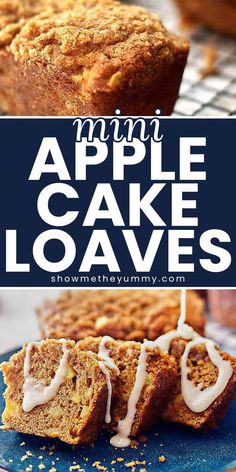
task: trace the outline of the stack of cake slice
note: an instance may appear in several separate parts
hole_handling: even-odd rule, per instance
[[[96,339],[88,339],[80,346],[71,341],[66,341],[68,353],[63,372],[59,372],[63,359],[62,340],[46,340],[39,343],[34,343],[30,348],[25,346],[20,352],[12,356],[8,363],[2,363],[2,369],[7,387],[5,394],[6,406],[3,416],[4,428],[41,436],[57,437],[66,442],[73,444],[80,444],[91,443],[104,425],[109,425],[114,431],[118,422],[123,419],[126,414],[129,397],[135,382],[135,376],[141,347],[141,343],[116,341],[108,342],[107,348],[111,350],[110,355],[116,366],[116,370],[109,366],[97,356],[100,340]],[[154,424],[161,415],[176,381],[176,362],[172,356],[155,349],[148,352],[146,363],[147,367],[143,386],[138,402],[135,406],[136,412],[132,426],[131,435],[135,435],[147,429]],[[54,381],[58,375],[62,380],[54,388],[52,397],[47,395]],[[107,418],[109,404],[108,400],[110,391],[112,392],[111,413],[111,423]],[[34,382],[28,390],[27,382]],[[36,387],[36,401],[32,392]],[[28,362],[28,379],[26,375]]]

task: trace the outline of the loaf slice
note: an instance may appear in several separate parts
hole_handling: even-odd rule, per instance
[[[116,339],[141,341],[145,338],[154,340],[160,335],[176,327],[180,311],[180,290],[174,290],[81,290],[64,292],[55,300],[49,300],[37,310],[38,319],[42,338],[65,338],[79,340],[89,336],[100,336],[109,335]],[[204,311],[204,302],[195,291],[187,290],[187,321],[199,334],[203,335],[205,322]]]
[[[229,361],[233,367],[233,372],[224,391],[220,394],[206,410],[200,413],[196,413],[189,409],[184,400],[181,390],[181,384],[180,375],[174,391],[164,411],[163,418],[168,421],[180,423],[195,428],[212,428],[216,427],[225,414],[231,402],[236,394],[236,358],[220,350],[220,354],[224,360]],[[218,376],[218,370],[215,365],[211,362],[204,344],[199,344],[191,349],[188,360],[188,366],[190,370],[189,375],[189,379],[196,385],[202,384],[203,389],[211,386],[215,384]],[[187,342],[182,339],[176,339],[172,341],[170,352],[176,359],[180,367],[180,361],[184,351]]]
[[[147,364],[145,382],[140,395],[137,405],[137,409],[132,426],[130,435],[134,436],[148,429],[158,421],[174,387],[176,382],[176,363],[173,357],[166,353],[162,353],[158,348],[152,349],[148,348]],[[116,378],[114,388],[111,415],[112,422],[107,425],[109,429],[116,430],[119,421],[124,419],[126,415],[128,402],[135,382],[139,356],[140,356],[141,344],[133,341],[123,341],[113,340],[106,343],[106,347],[109,351],[109,355],[119,369],[120,373]],[[81,350],[90,351],[97,353],[102,339],[89,337],[78,342],[78,345]]]
[[[19,352],[11,357],[9,362],[2,363],[1,367],[7,387],[5,394],[6,406],[2,418],[4,430],[13,430],[24,433],[53,438],[58,438],[67,443],[74,444],[86,444],[94,441],[104,422],[108,392],[106,378],[99,366],[97,357],[92,353],[83,352],[79,350],[73,341],[67,341],[68,356],[65,377],[54,397],[46,403],[36,406],[30,411],[26,412],[23,407],[24,364],[26,353],[26,346]],[[30,357],[30,375],[45,386],[49,386],[58,368],[63,355],[61,341],[53,340],[47,340],[32,346]]]
[[[49,1],[50,10],[45,7],[46,1],[31,3],[38,6],[29,10],[23,6],[26,2],[17,0],[20,7],[15,9],[13,14],[10,0],[8,10],[0,7],[0,26],[2,30],[0,34],[0,106],[2,111],[16,115],[103,115],[112,116],[117,108],[121,109],[123,115],[153,115],[158,107],[163,115],[168,115],[172,112],[177,96],[189,49],[187,41],[170,34],[161,23],[159,17],[142,8],[123,4],[114,0],[87,1],[82,0],[67,2]],[[54,7],[62,2],[62,8]],[[34,15],[40,11],[41,15]]]
[[[233,36],[236,36],[236,1],[234,0],[175,0],[182,14],[183,22],[188,24],[195,23],[204,25],[222,33]]]

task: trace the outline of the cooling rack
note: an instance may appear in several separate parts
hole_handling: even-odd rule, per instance
[[[179,99],[177,100],[173,116],[201,116],[220,117],[236,115],[236,39],[226,37],[216,34],[205,28],[198,28],[189,35],[191,46],[188,62],[185,71],[180,91]],[[179,26],[179,15],[171,0],[135,0],[135,3],[145,7],[159,14],[165,25],[169,30],[180,33]],[[216,72],[201,79],[201,71],[204,66],[206,48],[213,48],[216,52]],[[129,0],[128,3],[134,3],[134,0]]]

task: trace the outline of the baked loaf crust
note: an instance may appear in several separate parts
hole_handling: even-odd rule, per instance
[[[162,352],[157,349],[148,349],[147,364],[145,382],[137,405],[137,409],[130,434],[134,436],[149,429],[158,421],[176,383],[177,376],[176,363],[175,359],[167,353]],[[115,379],[112,413],[112,421],[107,427],[116,431],[118,422],[126,417],[127,409],[127,404],[134,385],[141,348],[141,344],[133,341],[122,341],[114,340],[106,343],[106,347],[109,351],[109,355],[113,360],[121,373]],[[78,342],[78,346],[81,350],[92,351],[97,354],[100,342],[102,338],[96,338],[90,337]]]
[[[208,290],[208,298],[211,316],[213,318],[223,325],[236,329],[236,290]]]
[[[69,350],[68,365],[68,372],[55,397],[46,404],[37,406],[30,413],[22,410],[24,377],[23,372],[23,366],[26,353],[26,346],[18,353],[12,356],[9,362],[5,362],[1,366],[7,388],[5,394],[6,406],[2,417],[4,430],[14,430],[24,433],[47,437],[58,438],[65,442],[72,444],[85,444],[93,442],[102,427],[105,415],[107,398],[107,386],[106,377],[99,367],[97,357],[93,354],[80,351],[73,341],[67,341],[67,346]],[[47,340],[34,345],[31,354],[31,374],[37,380],[48,386],[57,371],[62,355],[62,342],[55,340]]]
[[[202,24],[227,35],[236,36],[236,1],[234,0],[175,0],[182,13],[184,23],[193,23]]]
[[[154,340],[160,335],[176,327],[180,312],[180,290],[82,290],[78,291],[66,291],[56,300],[47,301],[44,306],[37,311],[40,329],[42,338],[68,338],[77,341],[88,336],[100,336],[109,335],[116,339],[141,341],[145,338]],[[200,335],[204,334],[204,302],[195,291],[187,290],[187,321]]]
[[[171,114],[178,92],[188,52],[188,43],[184,40],[168,33],[157,16],[140,7],[125,5],[113,0],[71,0],[59,2],[48,0],[26,2],[21,0],[3,0],[0,5],[0,106],[3,111],[16,115],[113,115],[117,108],[121,109],[123,115],[153,115],[158,107],[163,115]]]
[[[181,385],[180,378],[176,385],[171,398],[168,403],[163,415],[164,419],[171,422],[175,422],[190,426],[196,429],[203,428],[205,429],[217,427],[220,421],[223,417],[236,394],[236,359],[223,351],[220,351],[222,358],[231,363],[233,370],[232,375],[225,389],[213,402],[208,408],[200,413],[196,413],[189,409],[185,402],[181,393]],[[218,373],[217,367],[211,362],[204,344],[199,344],[191,349],[188,360],[188,366],[190,370],[189,375],[189,379],[196,385],[202,384],[204,389],[215,384],[217,379]],[[179,364],[187,342],[182,339],[174,339],[171,344],[170,354],[174,356]]]
[[[224,415],[236,393],[236,359],[222,351],[218,350],[223,359],[231,363],[230,373],[223,391],[204,411],[196,413],[188,408],[181,392],[180,363],[187,341],[176,337],[171,344],[170,354],[145,344],[145,358],[140,343],[132,341],[122,341],[90,337],[80,341],[76,344],[72,341],[47,340],[30,345],[30,380],[27,376],[28,346],[1,365],[7,387],[5,394],[6,406],[2,416],[4,430],[14,430],[25,433],[48,437],[55,437],[71,444],[86,444],[92,442],[107,420],[108,408],[112,421],[105,426],[122,434],[121,425],[128,421],[128,436],[134,436],[148,429],[157,422],[161,416],[167,421],[180,423],[198,429],[215,427]],[[215,385],[218,378],[218,369],[211,361],[204,343],[200,340],[190,351],[187,362],[188,378],[196,386],[201,385],[201,390]],[[67,354],[62,377],[59,384],[51,397],[45,399],[44,392],[38,402],[38,391],[43,385],[43,390],[50,388],[60,369],[66,346]],[[27,381],[31,382],[33,377],[33,384],[27,392]],[[36,391],[37,402],[32,404],[32,395],[34,400]],[[27,394],[30,406],[24,402]]]

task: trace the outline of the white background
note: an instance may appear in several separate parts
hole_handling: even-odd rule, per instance
[[[39,332],[35,312],[35,308],[41,305],[45,299],[57,297],[59,290],[37,290],[33,289],[19,290],[0,290],[0,354],[19,346],[26,341],[31,341],[39,339]]]

